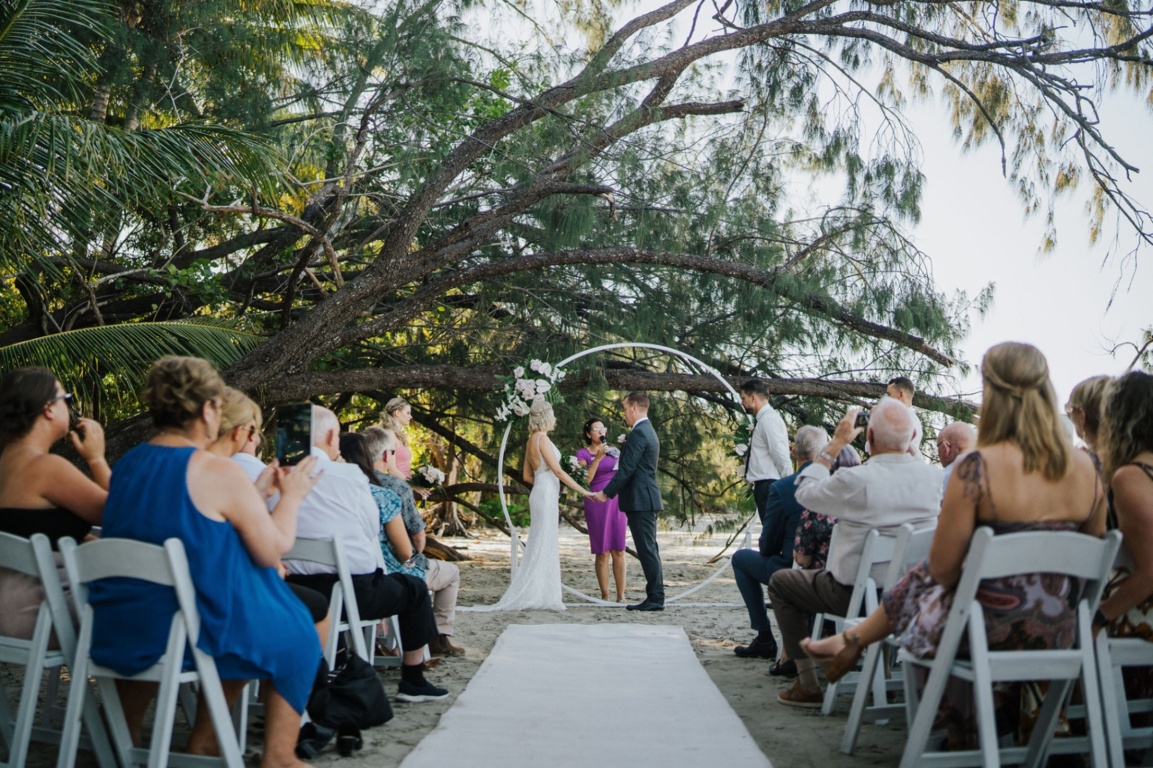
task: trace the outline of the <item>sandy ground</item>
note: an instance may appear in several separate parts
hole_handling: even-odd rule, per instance
[[[332,747],[313,760],[316,765],[338,764],[344,768],[387,768],[397,765],[436,724],[476,672],[507,624],[636,622],[683,626],[702,665],[776,768],[896,765],[905,739],[900,727],[864,726],[855,757],[847,757],[839,752],[849,700],[844,696],[835,714],[825,718],[817,711],[788,708],[777,703],[776,694],[788,684],[767,675],[768,661],[738,659],[731,649],[753,637],[730,572],[726,570],[704,588],[658,613],[634,613],[619,607],[591,606],[568,594],[569,611],[458,612],[454,642],[467,648],[465,656],[444,659],[427,677],[435,683],[451,690],[453,695],[443,702],[412,704],[394,703],[395,719],[364,733],[365,748],[351,758],[341,758]],[[498,600],[508,583],[508,539],[500,534],[484,534],[479,538],[445,540],[474,559],[460,564],[463,575],[459,606],[490,604]],[[702,583],[720,568],[720,563],[708,565],[706,561],[720,550],[722,538],[693,541],[690,535],[662,531],[660,536],[667,594],[670,598]],[[561,533],[562,574],[566,584],[591,595],[598,593],[586,539],[569,528]],[[629,558],[627,601],[637,602],[644,597],[643,579],[637,560]],[[588,765],[612,764],[611,757],[590,733]],[[55,749],[35,746],[29,766],[54,765]],[[395,691],[399,673],[391,670],[380,673],[391,698]],[[660,735],[660,724],[638,720],[638,727]],[[11,682],[11,670],[5,669],[5,682]],[[518,725],[511,721],[506,727],[513,733]],[[81,765],[95,764],[82,758]]]

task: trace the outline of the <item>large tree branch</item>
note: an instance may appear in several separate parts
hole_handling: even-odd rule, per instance
[[[386,367],[296,374],[270,382],[265,391],[265,405],[302,400],[317,396],[349,392],[375,392],[408,389],[448,389],[457,391],[496,392],[502,384],[496,375],[511,373],[494,367],[462,367],[446,365],[399,365]],[[609,368],[601,371],[609,389],[619,391],[642,390],[667,392],[678,391],[728,394],[728,389],[714,376],[657,372],[634,368]],[[885,394],[885,383],[876,383],[808,378],[770,378],[765,381],[771,395],[818,397],[856,403],[876,400]],[[978,405],[959,399],[918,393],[915,402],[919,407],[971,418],[977,412]],[[414,412],[414,420],[445,438],[455,440],[465,451],[494,464],[496,459],[479,448],[460,444],[460,438],[431,418]],[[584,390],[591,384],[592,374],[589,370],[575,370],[558,385],[564,390]],[[725,377],[731,386],[738,387],[747,376]]]
[[[622,247],[601,249],[586,249],[525,255],[456,271],[425,286],[407,299],[394,305],[383,315],[363,324],[350,327],[336,337],[341,346],[355,340],[378,335],[396,327],[430,306],[447,291],[458,286],[519,272],[561,265],[654,264],[725,276],[767,288],[814,314],[824,317],[837,324],[873,338],[891,341],[947,366],[959,365],[960,361],[928,344],[921,338],[853,314],[826,295],[800,291],[778,274],[752,265],[700,255]]]

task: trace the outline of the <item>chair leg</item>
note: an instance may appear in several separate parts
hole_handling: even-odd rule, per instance
[[[51,625],[50,617],[47,610],[42,607],[40,611],[34,632],[17,711],[9,752],[8,765],[21,768],[26,761],[34,724],[37,704],[39,697]]]
[[[1101,690],[1094,658],[1088,657],[1082,666],[1083,697],[1086,703],[1086,716],[1091,752],[1094,768],[1105,768],[1109,765],[1105,735],[1105,727],[1101,702]],[[1082,647],[1090,647],[1091,639],[1085,635]]]
[[[940,705],[949,676],[949,668],[942,664],[934,664],[930,671],[928,680],[920,697],[916,696],[913,664],[906,672],[905,687],[909,710],[910,729],[900,764],[900,768],[917,768],[926,749],[935,717]]]
[[[222,759],[229,768],[244,768],[236,733],[233,728],[233,721],[213,660],[209,656],[194,647],[193,652],[200,678],[200,689],[214,727]],[[240,697],[244,697],[246,690],[242,690]]]
[[[846,725],[841,747],[841,752],[848,755],[853,755],[867,704],[870,686],[859,684],[854,694],[848,719]],[[861,682],[873,680],[879,669],[879,662],[884,646],[883,642],[872,643],[867,649],[862,666],[861,677]],[[884,684],[882,675],[882,686]]]
[[[82,624],[78,645],[77,656],[70,670],[71,675],[68,698],[66,703],[62,734],[57,761],[57,768],[72,768],[75,762],[79,745],[82,713],[87,709],[87,698],[89,693],[88,670],[89,665],[88,650],[90,646],[90,625]],[[121,755],[121,762],[126,765],[123,760],[124,755]]]
[[[1119,681],[1111,660],[1109,648],[1109,639],[1103,630],[1096,638],[1096,658],[1098,678],[1101,694],[1104,723],[1108,754],[1111,765],[1124,765],[1124,753],[1121,733],[1122,727],[1121,718],[1128,719],[1127,706],[1124,702],[1123,691],[1123,681]]]

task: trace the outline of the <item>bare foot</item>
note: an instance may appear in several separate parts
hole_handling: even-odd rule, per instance
[[[832,636],[819,640],[808,638],[803,639],[800,644],[805,652],[815,663],[829,663],[846,645],[845,639],[840,632]]]
[[[600,599],[603,601],[608,602],[609,600],[609,595],[607,592],[603,592]]]

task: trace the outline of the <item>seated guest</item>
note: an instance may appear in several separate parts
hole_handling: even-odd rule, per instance
[[[333,412],[325,408],[313,406],[312,455],[323,474],[301,505],[298,533],[301,538],[332,539],[337,536],[343,544],[352,574],[353,587],[361,619],[379,619],[394,615],[398,617],[403,647],[403,666],[397,699],[406,702],[419,702],[444,699],[449,692],[430,683],[423,676],[424,647],[437,635],[426,583],[422,580],[400,573],[386,574],[379,541],[380,516],[367,479],[361,470],[352,464],[340,463],[340,424]],[[327,596],[337,581],[337,574],[328,567],[309,562],[288,560],[289,580],[317,590]]]
[[[821,663],[831,662],[825,676],[834,682],[855,666],[865,646],[895,633],[904,647],[919,658],[933,654],[939,641],[975,528],[988,525],[998,534],[1026,531],[1077,531],[1100,537],[1105,531],[1105,502],[1098,476],[1088,455],[1073,449],[1061,426],[1046,359],[1034,346],[1011,342],[993,346],[982,362],[983,392],[977,449],[960,459],[947,489],[928,559],[912,569],[895,588],[886,592],[881,606],[862,623],[838,636],[803,643],[807,654]],[[977,598],[982,604],[990,649],[1069,647],[1075,638],[1076,617],[1067,598],[1071,588],[1066,579],[1043,578],[1039,573],[983,581]]]
[[[0,531],[26,538],[40,532],[48,536],[54,549],[59,539],[66,536],[82,541],[93,525],[101,522],[111,472],[104,456],[104,437],[101,425],[90,419],[80,419],[76,429],[70,429],[69,395],[52,372],[39,366],[11,370],[0,381]],[[0,635],[29,639],[33,633],[44,594],[38,579],[0,566]],[[91,480],[64,458],[50,453],[52,446],[67,435],[92,472]]]
[[[1065,411],[1072,423],[1076,434],[1084,443],[1095,463],[1100,470],[1100,461],[1098,457],[1098,441],[1104,392],[1111,380],[1109,376],[1099,375],[1084,380],[1075,385],[1065,406]]]
[[[461,655],[465,650],[450,641],[454,632],[455,613],[460,581],[460,568],[453,563],[426,557],[423,553],[426,541],[425,522],[416,509],[411,488],[401,478],[395,464],[395,453],[392,433],[379,427],[372,427],[364,431],[365,448],[373,469],[373,477],[380,486],[389,490],[397,497],[404,526],[414,551],[410,558],[401,558],[401,572],[424,579],[433,595],[433,612],[439,635],[430,642],[429,648],[432,655]],[[405,562],[412,563],[405,568]]]
[[[818,570],[825,569],[834,526],[837,522],[835,517],[820,514],[804,508],[799,518],[794,544],[794,561],[800,568]],[[838,455],[830,470],[830,474],[835,474],[840,468],[861,466],[861,461],[857,452],[852,446],[845,446]]]
[[[779,694],[778,701],[789,706],[820,708],[823,697],[812,662],[801,654],[800,641],[809,634],[808,616],[819,611],[842,616],[847,609],[866,537],[873,530],[894,534],[902,524],[927,525],[934,520],[940,508],[940,470],[907,453],[913,433],[913,418],[909,408],[887,396],[872,410],[866,432],[870,460],[862,466],[844,469],[831,476],[830,471],[838,453],[863,431],[854,425],[858,410],[851,409],[837,426],[833,439],[796,478],[796,502],[816,512],[837,517],[839,529],[838,544],[829,561],[827,570],[777,570],[769,584],[769,595],[787,654],[797,663],[798,679],[792,688]],[[884,577],[879,567],[874,577],[879,581]]]
[[[321,658],[320,643],[308,613],[273,568],[294,542],[298,506],[315,481],[310,476],[314,461],[307,461],[292,471],[278,470],[274,481],[281,498],[271,515],[252,482],[234,462],[204,450],[217,438],[224,384],[209,362],[202,359],[166,356],[148,370],[142,399],[158,432],[153,439],[132,449],[117,462],[103,517],[103,538],[129,538],[158,545],[175,536],[184,543],[201,618],[200,647],[214,657],[228,699],[234,699],[249,679],[265,680],[265,766],[302,765],[293,754],[300,722]],[[127,676],[152,666],[164,652],[176,601],[172,589],[131,579],[109,579],[91,583],[89,594],[94,613],[91,658]],[[119,687],[131,731],[136,737],[156,684],[123,682]],[[218,749],[207,708],[201,706],[186,751],[210,755]]]
[[[222,399],[221,420],[217,439],[207,448],[211,452],[222,457],[233,459],[254,483],[266,502],[276,494],[272,485],[276,475],[275,469],[264,465],[254,454],[260,439],[260,428],[263,418],[259,406],[242,392],[227,386]],[[330,601],[318,592],[298,584],[288,583],[289,588],[307,608],[317,629],[322,644],[327,640]],[[279,561],[276,568],[283,578],[287,572]]]
[[[943,469],[942,495],[949,481],[957,458],[972,449],[976,441],[975,431],[971,425],[961,422],[955,422],[946,426],[938,433],[936,443],[940,463]]]
[[[218,438],[209,448],[213,453],[232,459],[241,466],[247,476],[263,490],[267,492],[267,482],[261,480],[262,476],[270,479],[274,474],[256,455],[262,439],[263,414],[259,406],[240,390],[227,387],[222,402],[222,420]]]
[[[749,614],[751,627],[758,633],[748,646],[738,646],[733,650],[738,657],[776,659],[778,648],[772,632],[765,604],[764,588],[777,570],[792,567],[794,538],[802,508],[794,498],[796,477],[828,443],[828,435],[818,427],[802,426],[795,433],[793,455],[801,465],[798,471],[773,482],[770,486],[765,504],[765,511],[758,549],[743,549],[735,552],[730,561],[736,583]]]
[[[1138,637],[1153,641],[1153,375],[1135,370],[1113,381],[1106,390],[1101,421],[1101,458],[1117,527],[1123,534],[1122,546],[1132,561],[1132,569],[1118,569],[1106,590],[1094,623],[1106,625],[1109,636]]]

